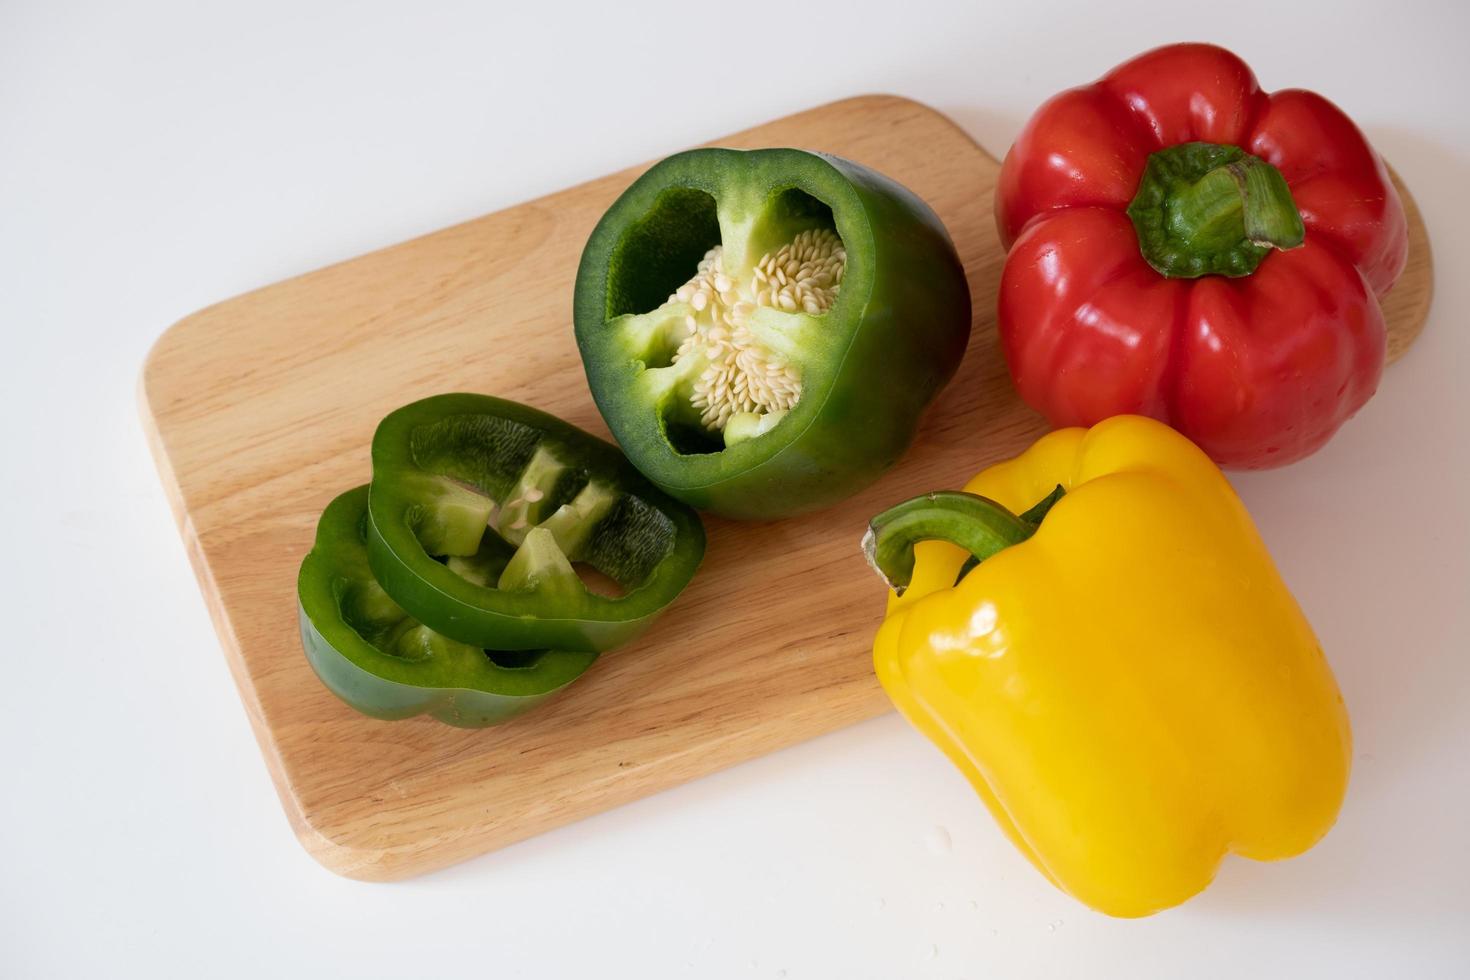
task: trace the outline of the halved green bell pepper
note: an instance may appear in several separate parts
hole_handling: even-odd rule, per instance
[[[339,496],[327,507],[319,521],[314,547],[303,562],[298,579],[300,631],[308,661],[326,686],[354,708],[370,716],[390,720],[425,714],[459,727],[480,727],[504,721],[535,706],[579,677],[598,657],[594,652],[488,650],[451,640],[416,621],[388,596],[372,574],[366,553],[368,488],[364,485]]]
[[[605,420],[634,465],[668,493],[696,506],[735,518],[775,518],[825,506],[855,493],[896,461],[913,438],[922,410],[957,370],[972,326],[970,296],[961,262],[939,217],[912,192],[870,169],[836,157],[796,149],[697,149],[667,158],[635,181],[604,215],[585,246],[577,278],[574,309],[576,334],[589,386]]]
[[[416,401],[382,420],[373,439],[367,547],[372,570],[388,594],[412,615],[452,639],[486,648],[602,651],[631,640],[649,626],[690,581],[704,554],[705,536],[699,516],[646,481],[615,447],[553,416],[514,402],[478,394],[447,394]],[[593,569],[617,595],[590,591],[573,564]]]

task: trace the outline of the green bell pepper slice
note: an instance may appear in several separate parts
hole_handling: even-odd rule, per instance
[[[489,650],[461,643],[435,632],[408,615],[380,586],[369,567],[366,548],[368,488],[364,486],[346,492],[330,503],[319,520],[314,546],[301,566],[298,582],[300,632],[307,659],[320,679],[336,695],[363,714],[389,721],[424,714],[458,727],[485,727],[519,715],[566,687],[590,667],[598,654],[547,650],[521,651]]]
[[[575,331],[589,386],[608,426],[633,463],[660,488],[694,506],[733,518],[770,519],[821,508],[855,493],[896,462],[911,441],[923,410],[954,374],[967,347],[972,307],[963,267],[940,219],[913,192],[865,167],[834,156],[794,149],[696,149],[663,160],[634,182],[601,218],[583,251],[574,296]]]
[[[637,637],[676,598],[693,576],[704,554],[705,532],[697,513],[649,484],[615,447],[553,416],[521,404],[479,394],[446,394],[423,399],[393,412],[381,422],[373,438],[367,557],[380,584],[399,605],[436,631],[461,642],[496,649],[606,650]],[[600,591],[589,589],[576,565],[602,584]]]

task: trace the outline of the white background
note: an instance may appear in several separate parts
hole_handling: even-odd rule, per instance
[[[1470,587],[1467,319],[1470,309],[1469,15],[1460,3],[1246,4],[1020,3],[789,3],[784,10],[742,5],[415,4],[415,12],[374,3],[71,3],[0,2],[0,388],[3,651],[0,655],[0,976],[378,976],[852,978],[1355,976],[1470,976]],[[1004,842],[963,781],[929,745],[890,715],[418,880],[381,886],[341,880],[313,864],[293,839],[253,741],[153,469],[135,411],[135,381],[149,344],[175,319],[216,300],[799,109],[863,91],[895,91],[945,110],[998,157],[1040,100],[1158,42],[1214,39],[1245,55],[1267,87],[1312,86],[1343,104],[1407,180],[1428,216],[1440,282],[1429,329],[1370,404],[1320,455],[1285,471],[1237,477],[1236,482],[1329,652],[1352,714],[1357,742],[1352,786],[1337,828],[1308,856],[1275,866],[1230,859],[1202,898],[1144,922],[1108,921],[1055,892]]]

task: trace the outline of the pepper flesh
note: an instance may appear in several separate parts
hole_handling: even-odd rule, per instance
[[[388,721],[426,714],[456,727],[482,727],[506,721],[534,707],[576,680],[598,658],[596,653],[549,651],[489,651],[453,641],[415,621],[385,593],[371,572],[366,555],[368,488],[364,485],[341,495],[329,504],[319,521],[315,544],[301,566],[298,582],[300,632],[308,661],[323,683],[337,696],[362,713]]]
[[[795,149],[736,150],[712,148],[679,153],[650,168],[612,205],[590,236],[579,266],[574,308],[577,339],[590,389],[607,424],[630,459],[657,485],[680,500],[730,518],[771,519],[820,508],[851,495],[896,462],[913,437],[923,410],[958,368],[970,335],[970,298],[963,268],[941,220],[917,196],[885,176],[841,158]],[[722,433],[711,432],[705,403],[689,397],[705,361],[680,355],[687,314],[678,295],[717,245],[724,273],[737,280],[750,276],[761,259],[804,235],[836,233],[846,262],[832,304],[758,306],[745,324],[776,364],[799,379],[800,398],[768,400],[763,415],[742,410]]]
[[[1282,582],[1248,514],[1218,469],[1188,440],[1154,420],[1122,415],[1091,428],[1053,431],[1020,457],[985,470],[964,488],[1019,513],[1060,486],[1065,489],[1032,537],[986,558],[955,585],[968,553],[945,541],[921,542],[908,590],[893,596],[873,649],[876,673],[897,708],[965,773],[1008,837],[1051,882],[1093,908],[1115,916],[1143,916],[1180,903],[1207,886],[1226,851],[1263,861],[1291,857],[1311,847],[1334,823],[1346,788],[1351,752],[1348,717],[1332,673],[1309,624]]]
[[[551,649],[597,652],[628,642],[646,629],[689,583],[703,556],[706,538],[698,514],[648,483],[615,447],[557,418],[524,405],[484,395],[448,394],[423,399],[393,412],[380,423],[372,444],[373,475],[369,493],[368,556],[376,577],[388,594],[414,617],[461,643],[496,649]],[[603,595],[588,589],[572,565],[586,563],[622,587],[623,595]]]
[[[1386,332],[1379,301],[1405,268],[1408,238],[1404,210],[1382,160],[1344,112],[1320,95],[1298,89],[1264,94],[1249,68],[1232,53],[1208,44],[1181,44],[1150,51],[1116,68],[1096,83],[1061,93],[1038,109],[1006,156],[996,191],[996,215],[1002,241],[1009,250],[998,297],[998,325],[1010,374],[1021,397],[1056,426],[1089,425],[1115,414],[1142,413],[1172,424],[1223,465],[1256,468],[1283,465],[1318,450],[1375,393],[1385,360]],[[1141,251],[1139,230],[1128,213],[1143,191],[1151,158],[1202,143],[1238,149],[1280,172],[1306,231],[1301,246],[1256,256],[1258,267],[1197,255],[1201,269],[1232,274],[1180,279],[1160,274]]]

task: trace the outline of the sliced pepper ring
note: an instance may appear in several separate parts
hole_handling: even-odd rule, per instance
[[[298,579],[300,631],[308,661],[326,686],[360,713],[391,721],[424,713],[458,727],[481,727],[507,720],[544,701],[582,675],[598,657],[596,653],[543,650],[513,651],[487,650],[461,643],[432,631],[411,617],[384,592],[370,569],[366,551],[368,488],[364,485],[341,495],[329,504],[319,521],[314,547],[303,562]]]
[[[605,650],[631,640],[649,626],[690,581],[704,554],[705,534],[697,514],[648,483],[615,447],[553,416],[517,403],[479,394],[446,394],[417,401],[392,413],[380,423],[372,443],[373,477],[369,493],[368,554],[372,569],[388,594],[411,614],[460,642],[498,649]],[[617,584],[621,596],[591,592],[573,565],[578,562]]]
[[[712,148],[677,153],[645,172],[609,209],[590,236],[579,267],[574,306],[576,333],[590,389],[613,434],[640,470],[663,489],[692,505],[735,518],[768,519],[813,510],[852,495],[896,462],[913,437],[922,411],[959,367],[970,332],[970,297],[962,265],[941,220],[915,195],[889,178],[844,159],[797,149],[732,150]]]

